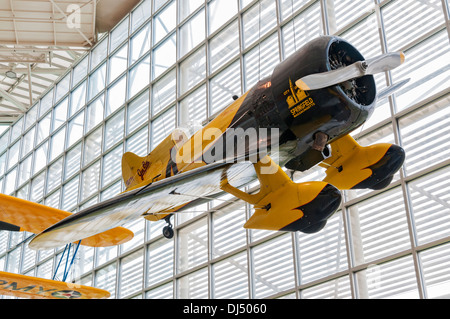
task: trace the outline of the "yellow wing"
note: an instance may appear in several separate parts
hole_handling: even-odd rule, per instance
[[[0,272],[0,295],[7,295],[21,298],[36,299],[104,299],[110,297],[110,293],[108,291],[92,287],[40,278],[4,272]]]
[[[37,234],[72,214],[68,212],[39,204],[3,194],[0,194],[0,221],[20,227],[20,231],[25,231]],[[134,234],[128,229],[121,227],[116,227],[91,237],[82,240],[82,245],[94,247],[104,247],[118,245],[126,242],[132,239]]]

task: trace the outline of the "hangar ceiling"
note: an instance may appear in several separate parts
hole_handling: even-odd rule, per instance
[[[0,3],[0,124],[11,124],[32,106],[35,101],[87,51],[95,44],[101,33],[107,32],[113,27],[140,1],[138,0],[3,0]]]

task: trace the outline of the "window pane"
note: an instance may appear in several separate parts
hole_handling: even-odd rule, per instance
[[[221,72],[210,81],[211,109],[211,115],[215,114],[233,102],[232,96],[237,95],[241,95],[240,68],[240,62],[236,61],[231,65]]]
[[[245,209],[242,205],[242,203],[234,203],[222,208],[213,214],[213,241],[212,258],[215,258],[230,252],[238,248],[246,245],[246,231],[242,226],[246,221]]]
[[[43,168],[44,168],[47,162],[48,142],[48,141],[43,144],[35,151],[34,158],[33,174],[35,174]]]
[[[319,285],[311,287],[301,291],[301,299],[350,299],[352,298],[350,286],[350,281],[348,276],[337,279],[329,281]]]
[[[63,186],[63,191],[62,206],[62,210],[69,211],[74,208],[78,201],[79,176],[77,176]]]
[[[120,277],[119,287],[120,297],[122,298],[138,291],[142,290],[143,272],[143,250],[141,249],[122,259],[120,265]]]
[[[104,96],[100,95],[97,99],[92,102],[87,108],[87,115],[85,132],[88,132],[97,125],[103,120],[104,108]]]
[[[28,180],[31,176],[31,169],[32,161],[32,157],[31,155],[28,157],[20,163],[20,167],[18,179],[18,183],[19,187],[21,185]]]
[[[146,293],[146,298],[149,299],[173,299],[173,283],[170,283],[163,285],[151,290]]]
[[[253,248],[254,266],[254,270],[253,279],[255,283],[255,298],[263,298],[283,291],[295,287],[295,282],[294,275],[292,241],[291,234],[286,234]],[[278,271],[283,268],[282,272]]]
[[[53,104],[53,89],[51,89],[41,100],[40,104],[39,117],[43,116],[51,107]]]
[[[284,20],[290,17],[290,16],[304,5],[308,3],[309,0],[279,0],[280,4],[280,12],[281,20]]]
[[[100,169],[100,161],[98,161],[92,165],[83,172],[82,177],[81,200],[82,201],[89,197],[98,191],[99,187]]]
[[[199,44],[205,39],[205,21],[204,10],[202,10],[193,17],[180,28],[180,37],[179,41],[180,53],[180,57],[182,57],[191,50]]]
[[[204,0],[185,0],[181,1],[178,1],[179,5],[179,19],[180,23],[182,21],[197,9],[200,5],[204,4]]]
[[[47,184],[46,186],[47,190],[46,192],[47,194],[53,191],[56,187],[60,186],[61,182],[62,174],[63,163],[63,159],[62,158],[53,163],[49,168],[47,178]]]
[[[390,262],[379,265],[372,265],[364,271],[358,272],[356,277],[358,286],[359,298],[368,299],[415,299],[419,298],[415,274],[413,261],[411,256],[407,256]]]
[[[91,61],[90,70],[94,69],[106,58],[107,50],[108,37],[106,37],[92,50],[91,55]]]
[[[86,57],[82,59],[80,63],[77,64],[73,70],[72,87],[74,87],[87,75],[88,67],[88,61],[89,63],[88,57],[90,56],[86,55]]]
[[[205,51],[204,47],[203,47],[194,53],[184,61],[180,65],[180,89],[179,95],[183,94],[193,87],[198,83],[204,80],[206,76],[206,64]]]
[[[311,234],[298,233],[300,262],[299,260],[300,284],[305,284],[320,279],[347,269],[348,265],[345,236],[342,213],[343,212],[339,211],[329,218],[324,229],[317,233]]]
[[[99,156],[102,150],[102,128],[100,127],[88,136],[85,141],[84,150],[84,155],[83,166],[87,165],[89,163],[98,156]]]
[[[176,25],[176,1],[172,1],[169,5],[165,7],[162,11],[155,16],[153,22],[154,29],[153,33],[153,44],[156,44],[158,42],[174,29]]]
[[[146,86],[150,83],[150,57],[149,55],[141,61],[134,67],[130,70],[129,79],[129,87],[128,98],[131,98],[142,90]]]
[[[105,117],[109,116],[111,114],[124,104],[126,99],[126,76],[124,76],[112,86],[108,89],[107,94],[107,101],[105,109]]]
[[[148,286],[150,286],[169,278],[173,276],[174,249],[174,241],[163,238],[149,245],[148,250],[147,259],[148,257],[147,265],[147,269],[148,274],[146,284]]]
[[[134,100],[128,105],[127,118],[127,134],[132,132],[143,124],[148,121],[149,111],[149,91],[147,90]]]
[[[64,126],[63,128],[53,135],[51,139],[51,143],[50,160],[48,161],[51,161],[55,159],[60,155],[61,155],[64,150],[66,133],[66,129]]]
[[[31,193],[30,200],[34,202],[39,202],[43,197],[44,193],[45,175],[45,171],[44,171],[38,175],[32,180],[31,185]]]
[[[203,269],[182,277],[178,281],[178,298],[183,299],[208,299],[208,268],[203,268]]]
[[[97,271],[95,275],[95,287],[109,291],[111,295],[109,299],[114,299],[116,296],[116,265],[117,264],[113,263]]]
[[[215,36],[210,42],[210,73],[214,72],[221,66],[225,63],[231,60],[232,57],[236,56],[239,52],[239,39],[236,35],[238,31],[238,25],[237,20],[228,26],[222,31]]]
[[[68,108],[68,97],[61,102],[54,108],[53,123],[52,131],[54,131],[58,129],[65,122],[67,118]]]
[[[243,24],[243,38],[244,48],[247,48],[270,30],[275,27],[277,22],[276,15],[276,2],[273,0],[262,0],[256,4],[250,9],[244,13],[242,18]]]
[[[68,151],[65,160],[65,178],[63,179],[67,180],[70,177],[75,173],[79,172],[80,168],[81,160],[81,143],[72,149],[72,150]]]
[[[103,187],[114,181],[122,176],[121,161],[123,153],[123,145],[120,145],[104,156],[103,164],[102,185]]]
[[[5,194],[9,195],[10,194],[15,190],[17,173],[17,168],[14,168],[13,170],[9,172],[6,176],[4,190]]]
[[[106,150],[108,149],[123,139],[124,131],[124,110],[122,110],[113,117],[107,121],[105,126],[104,149]]]
[[[60,80],[56,85],[55,102],[57,102],[69,91],[70,83],[70,72]]]
[[[20,140],[10,147],[8,154],[8,169],[12,168],[12,167],[18,163],[20,150]]]
[[[351,228],[354,251],[354,260],[356,264],[361,264],[399,252],[410,248],[410,243],[409,234],[401,188],[397,188],[383,193],[349,208],[352,228]]]
[[[373,7],[373,0],[334,0],[332,1],[328,1],[327,5],[328,25],[329,23],[330,33],[333,34],[339,30],[355,19],[355,17],[359,16],[366,12],[369,12]]]
[[[135,62],[147,52],[150,48],[150,24],[148,24],[140,30],[136,35],[131,38],[130,43],[130,65],[131,65]]]
[[[128,43],[125,43],[117,52],[112,55],[109,61],[109,76],[108,74],[109,79],[108,83],[111,83],[113,81],[121,74],[126,70],[127,66],[128,47]]]
[[[121,193],[121,181],[119,181],[110,186],[105,190],[101,192],[101,201],[105,201],[112,198],[120,193]]]
[[[106,82],[106,63],[105,63],[101,66],[90,76],[89,81],[89,93],[88,100],[92,99],[94,97],[105,88]]]
[[[279,55],[278,42],[278,38],[277,33],[275,33],[265,40],[261,44],[250,51],[244,56],[245,76],[245,91],[247,91],[260,80],[267,76],[271,74],[274,68],[280,61]]]
[[[152,64],[152,79],[155,79],[169,68],[175,63],[176,59],[176,35],[175,33],[171,36],[153,51]]]
[[[59,190],[48,196],[45,200],[45,206],[53,207],[54,208],[59,209],[60,203],[60,199],[61,191]]]
[[[132,11],[131,17],[132,21],[131,26],[131,32],[133,32],[139,28],[148,18],[151,14],[151,0],[144,0],[137,8]]]
[[[442,9],[441,2],[437,0],[422,1],[418,0],[406,0],[400,1],[396,0],[391,2],[382,9],[383,19],[389,51],[394,51],[402,49],[405,45],[419,38],[439,25],[442,20]]]
[[[228,258],[213,265],[214,277],[213,286],[214,284],[214,297],[220,299],[243,299],[249,297],[248,286],[248,275],[247,254],[244,252]]]
[[[22,116],[14,125],[13,123],[11,134],[11,139],[10,137],[11,142],[13,142],[22,134],[23,122],[23,118]]]
[[[437,171],[420,178],[407,184],[410,191],[411,203],[417,235],[418,244],[420,245],[449,236],[450,234],[450,207],[448,203],[450,203],[450,166]]]
[[[429,249],[419,253],[420,260],[423,268],[423,274],[425,287],[427,296],[426,297],[431,299],[443,298],[447,298],[449,291],[449,286],[450,278],[448,270],[450,266],[450,246],[448,244]]]
[[[35,136],[36,127],[31,128],[28,133],[26,133],[22,140],[22,152],[21,157],[23,157],[25,156],[33,149]],[[1,174],[1,168],[0,170],[0,176]]]
[[[69,117],[73,115],[74,114],[86,104],[86,81],[85,81],[81,84],[72,92],[71,97],[71,101],[70,112]]]
[[[127,16],[120,24],[115,27],[113,31],[111,31],[110,38],[110,52],[114,51],[119,45],[127,39],[128,35],[128,29],[129,19]]]
[[[72,145],[82,137],[83,133],[84,115],[84,111],[83,111],[68,123],[68,136],[67,147],[69,147]]]
[[[447,96],[420,109],[405,116],[399,120],[400,131],[402,138],[402,145],[405,150],[406,155],[405,164],[406,170],[409,175],[446,160],[450,157],[450,142],[447,137],[450,132],[450,97]]]
[[[235,15],[236,15],[238,10],[237,5],[237,1],[221,0],[214,0],[209,3],[208,22],[209,20],[209,34],[211,34],[224,24]],[[236,39],[237,38],[237,34],[235,34]]]
[[[132,152],[142,157],[148,154],[148,127],[146,126],[140,130],[132,136],[126,140],[126,151],[128,152]]]
[[[51,113],[50,113],[42,119],[38,124],[37,129],[37,134],[36,145],[40,144],[44,139],[48,137],[50,132],[51,118]]]
[[[207,243],[208,243],[207,236],[208,233],[207,228],[206,217],[200,220],[179,230],[178,243],[179,248],[178,265],[177,269],[178,273],[182,273],[184,271],[203,263],[207,261],[207,254],[208,250]]]
[[[206,85],[202,85],[199,89],[196,90],[180,102],[179,122],[182,127],[190,126],[194,125],[201,125],[204,120],[206,120],[207,111],[206,96]]]
[[[175,128],[175,108],[171,108],[171,109],[167,111],[152,122],[151,129],[152,127],[151,146],[153,150],[164,138],[170,135]]]
[[[323,36],[322,25],[321,10],[320,3],[318,2],[299,14],[282,28],[282,36],[283,38],[282,45],[284,49],[284,58],[288,57],[303,46],[307,40],[316,38],[322,34]],[[359,34],[360,38],[364,36],[364,34]],[[289,2],[292,0],[286,0]],[[299,1],[293,1],[296,3]]]
[[[36,120],[38,108],[38,104],[35,104],[27,111],[25,125],[24,130],[27,130],[30,126],[34,124]]]
[[[174,102],[176,97],[176,83],[175,70],[173,70],[156,82],[152,87],[152,115],[156,114],[166,107]]]
[[[407,61],[400,67],[391,71],[394,83],[410,78],[411,80],[402,88],[395,93],[395,98],[397,111],[402,110],[423,100],[441,91],[448,86],[450,78],[450,47],[447,30],[442,31],[424,41],[410,49],[405,51]]]

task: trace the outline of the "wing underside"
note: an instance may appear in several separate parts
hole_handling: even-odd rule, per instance
[[[110,293],[105,290],[92,287],[52,280],[4,272],[0,272],[0,295],[5,295],[22,298],[33,299],[102,299],[110,297]]]
[[[72,215],[71,213],[18,198],[2,194],[0,194],[0,220],[3,225],[7,225],[10,231],[24,231],[37,234],[54,224]],[[121,244],[133,238],[133,233],[127,229],[120,227],[107,230],[107,231],[85,239],[82,244],[85,246],[99,247],[103,247]]]
[[[255,175],[252,164],[247,162],[234,164],[223,162],[201,167],[119,195],[107,201],[98,204],[68,217],[42,232],[31,241],[29,245],[31,249],[52,249],[96,234],[125,224],[136,219],[176,208],[181,205],[189,203],[196,199],[213,195],[223,191],[219,188],[223,174],[227,174],[229,181],[238,187],[252,181]]]

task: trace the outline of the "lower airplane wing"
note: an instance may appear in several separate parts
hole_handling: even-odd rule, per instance
[[[52,280],[16,274],[4,272],[0,272],[0,295],[7,295],[21,298],[36,299],[105,299],[110,297],[110,293],[105,290],[92,287]]]
[[[54,224],[72,215],[71,213],[18,198],[2,194],[0,194],[0,221],[16,227],[16,230],[25,231],[37,234]],[[97,234],[89,238],[84,239],[82,243],[84,246],[101,247],[113,246],[124,243],[133,238],[133,232],[121,227],[110,229],[105,232]]]
[[[109,229],[122,225],[136,219],[172,209],[196,199],[205,197],[222,192],[220,188],[222,177],[226,172],[229,181],[238,187],[246,184],[253,180],[255,174],[252,163],[241,163],[235,164],[220,162],[188,171],[121,194],[113,198],[95,205],[70,216],[50,227],[31,240],[29,247],[33,249],[50,249],[62,246],[68,243],[77,241],[89,237]]]

